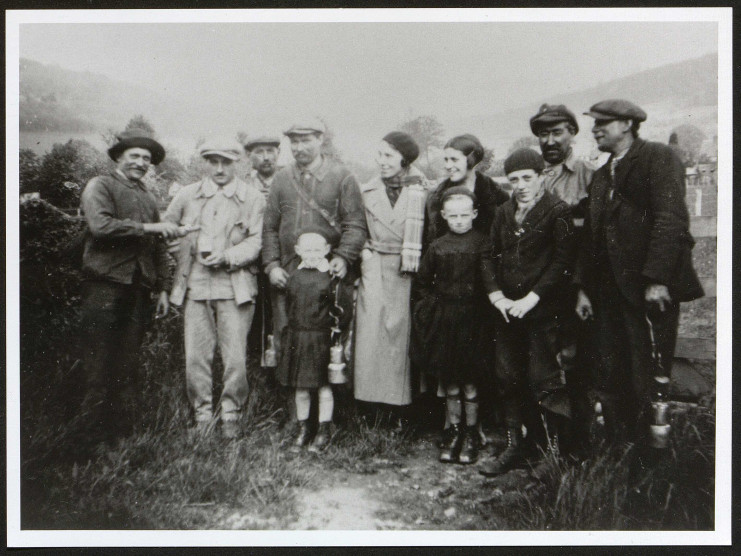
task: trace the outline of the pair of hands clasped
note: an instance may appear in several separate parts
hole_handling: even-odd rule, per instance
[[[509,322],[509,317],[522,318],[531,310],[536,306],[540,299],[536,293],[531,291],[530,293],[518,300],[512,300],[502,295],[501,292],[494,292],[488,296],[490,301],[494,306],[502,315],[506,322]]]
[[[286,287],[289,275],[287,271],[280,267],[274,267],[269,274],[269,280],[272,285],[280,289],[284,289]],[[333,276],[343,279],[347,273],[347,264],[344,258],[336,256],[329,263],[329,273]]]
[[[662,313],[672,301],[667,286],[660,284],[649,284],[646,288],[644,296],[645,301],[650,305],[656,305]],[[578,316],[582,321],[586,321],[594,316],[593,308],[590,300],[584,291],[580,289],[578,293],[576,307],[575,309]]]

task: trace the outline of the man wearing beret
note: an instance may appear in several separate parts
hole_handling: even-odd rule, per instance
[[[295,162],[276,173],[268,198],[264,219],[262,260],[272,288],[272,303],[274,330],[278,354],[281,334],[286,325],[285,300],[284,290],[289,276],[297,267],[300,261],[294,250],[298,230],[309,225],[321,227],[329,236],[332,249],[330,260],[330,272],[348,284],[345,293],[351,293],[351,277],[347,277],[349,268],[355,263],[366,240],[367,232],[362,199],[356,179],[345,166],[321,153],[325,127],[317,118],[294,123],[284,134],[290,139],[291,149]]]
[[[165,157],[165,149],[144,130],[130,129],[118,135],[108,153],[116,168],[108,175],[96,176],[89,181],[82,194],[81,205],[88,227],[84,240],[82,301],[81,310],[84,349],[83,358],[86,375],[86,394],[82,404],[84,443],[94,444],[129,434],[133,429],[135,412],[140,409],[138,356],[143,337],[152,315],[151,293],[157,294],[156,317],[166,316],[169,308],[167,296],[168,274],[166,247],[160,236],[175,237],[182,232],[174,223],[161,222],[155,198],[141,181],[151,164],[158,165]]]
[[[545,163],[543,175],[545,189],[572,207],[571,213],[577,238],[583,228],[587,191],[595,169],[584,160],[574,155],[572,144],[579,130],[578,122],[573,112],[563,105],[555,105],[543,104],[535,115],[530,118],[530,127],[533,134],[537,137]],[[566,314],[560,330],[562,346],[559,356],[561,366],[564,372],[571,398],[574,415],[572,422],[574,442],[586,443],[588,436],[589,414],[587,398],[588,380],[578,362],[583,359],[590,346],[586,341],[581,341],[579,321],[574,313]],[[563,292],[574,302],[576,291]]]
[[[593,105],[586,114],[594,118],[593,134],[599,149],[610,154],[608,162],[595,173],[591,186],[582,245],[575,279],[580,288],[576,308],[578,316],[585,320],[594,315],[598,358],[595,362],[595,385],[609,435],[634,439],[645,433],[646,413],[651,393],[654,373],[670,375],[678,327],[679,303],[702,297],[703,291],[692,266],[691,253],[694,242],[689,231],[689,218],[685,200],[684,169],[680,160],[668,145],[645,141],[638,136],[639,125],[648,117],[641,108],[626,100],[606,100]],[[655,367],[652,357],[652,335],[662,357],[663,373]]]
[[[238,419],[248,396],[246,365],[247,336],[252,322],[257,292],[256,265],[262,244],[262,224],[265,202],[261,193],[236,176],[235,162],[242,157],[242,146],[232,139],[215,139],[204,142],[200,152],[207,164],[208,175],[199,181],[184,187],[171,202],[165,217],[167,221],[198,229],[182,239],[177,256],[177,267],[170,299],[176,306],[185,302],[184,323],[187,392],[194,411],[197,431],[211,431],[215,416],[220,416],[223,437],[233,438],[239,435]],[[224,366],[223,387],[217,412],[212,404],[212,365],[215,347],[218,343]]]

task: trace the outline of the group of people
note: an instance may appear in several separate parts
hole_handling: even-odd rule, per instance
[[[268,333],[277,357],[275,378],[292,392],[292,448],[321,451],[331,442],[334,399],[329,368],[345,355],[356,401],[406,407],[424,390],[445,398],[445,422],[439,453],[440,462],[476,463],[481,446],[479,400],[489,384],[494,393],[482,402],[497,406],[506,423],[507,447],[481,472],[490,477],[525,464],[528,448],[524,436],[544,439],[547,450],[559,450],[559,436],[582,437],[595,407],[601,409],[609,437],[635,439],[642,435],[651,386],[654,344],[663,356],[663,373],[670,374],[680,303],[703,295],[691,262],[692,245],[681,161],[668,146],[642,140],[637,133],[646,112],[626,100],[604,100],[589,108],[597,147],[611,156],[599,170],[573,155],[572,143],[579,130],[576,116],[564,106],[544,104],[529,122],[541,149],[515,149],[503,163],[512,194],[475,168],[484,158],[484,147],[473,134],[452,137],[443,149],[446,178],[435,185],[414,164],[420,149],[411,136],[396,130],[381,138],[377,153],[378,176],[363,184],[340,162],[322,155],[325,125],[311,118],[285,129],[295,162],[278,170],[279,137],[251,137],[244,146],[230,139],[207,141],[199,150],[206,163],[206,176],[179,190],[161,219],[154,198],[141,181],[150,164],[160,163],[165,149],[143,130],[123,132],[108,152],[117,167],[110,175],[94,177],[83,190],[81,206],[89,228],[83,256],[84,283],[82,306],[87,389],[82,409],[93,439],[130,432],[138,406],[138,353],[156,295],[156,316],[166,315],[170,304],[184,305],[185,377],[196,429],[207,434],[219,420],[224,437],[239,435],[239,417],[250,392],[246,370],[249,335],[264,347]],[[212,364],[217,343],[224,364],[223,387],[217,406],[212,403]],[[235,163],[247,153],[253,168],[245,180],[236,175]],[[169,272],[168,251],[175,257],[175,272]]]

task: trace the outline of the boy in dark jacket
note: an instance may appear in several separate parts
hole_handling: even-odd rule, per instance
[[[559,320],[566,310],[564,293],[568,283],[575,253],[569,206],[544,190],[542,173],[545,163],[540,154],[531,149],[518,149],[505,160],[505,171],[513,187],[513,197],[495,211],[491,232],[497,290],[488,296],[499,314],[496,331],[496,377],[504,404],[508,443],[507,447],[491,465],[480,472],[487,476],[495,476],[524,463],[522,440],[523,408],[527,406],[529,396],[533,396],[539,407],[550,450],[558,448],[558,430],[563,427],[563,420],[570,418],[570,408],[557,358],[560,349]]]

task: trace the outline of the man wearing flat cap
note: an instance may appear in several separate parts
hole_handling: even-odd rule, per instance
[[[256,135],[248,138],[244,144],[244,148],[248,156],[252,166],[249,178],[249,182],[261,192],[266,200],[273,182],[277,168],[277,161],[280,151],[280,140],[279,136],[263,135]],[[270,302],[269,282],[265,273],[261,271],[258,275],[258,296],[254,318],[257,325],[253,326],[248,341],[250,349],[259,349],[261,356],[261,365],[266,367],[265,351],[268,346],[268,335],[272,333],[272,312]]]
[[[280,138],[276,136],[263,135],[251,137],[244,143],[244,148],[249,157],[252,167],[250,175],[252,182],[263,194],[266,199],[273,181],[277,168],[277,161],[280,151]]]
[[[168,274],[166,245],[160,236],[174,237],[183,232],[175,224],[161,222],[155,199],[141,180],[152,164],[159,164],[165,157],[165,149],[144,130],[130,129],[118,135],[107,153],[115,163],[115,169],[108,175],[96,176],[89,181],[82,194],[81,208],[87,223],[83,255],[83,277],[81,314],[84,350],[83,359],[86,376],[86,394],[82,404],[84,443],[94,444],[130,434],[134,425],[134,416],[140,407],[138,355],[143,337],[152,316],[152,293],[157,295],[156,316],[164,316],[168,311]]]
[[[670,375],[679,317],[679,303],[702,297],[703,291],[692,266],[691,253],[694,241],[689,231],[689,218],[685,200],[684,168],[680,160],[668,145],[642,140],[638,135],[640,124],[648,117],[642,109],[627,100],[606,100],[593,105],[586,114],[594,118],[593,134],[599,149],[610,154],[608,162],[595,173],[591,186],[582,245],[575,278],[580,290],[575,311],[584,321],[594,315],[597,358],[594,362],[596,392],[602,406],[608,435],[636,439],[645,434],[648,403],[653,389],[653,375],[660,374]],[[663,360],[663,371],[656,366],[652,356],[652,336]]]
[[[573,151],[572,144],[579,131],[578,123],[575,114],[564,105],[542,104],[537,113],[530,118],[530,127],[532,132],[538,139],[545,165],[542,175],[545,189],[556,197],[572,207],[571,216],[577,241],[584,224],[584,210],[588,193],[587,191],[595,169],[583,159],[576,157]],[[589,347],[581,338],[579,321],[574,314],[565,314],[560,330],[562,346],[559,356],[561,367],[564,372],[573,407],[574,417],[572,421],[574,441],[584,443],[588,437],[587,396],[588,382],[578,363],[578,355],[583,356]],[[568,296],[573,304],[576,295],[575,291],[564,291],[563,295]],[[579,345],[581,354],[576,353]]]
[[[199,150],[207,165],[207,175],[199,181],[184,187],[172,201],[165,216],[167,221],[196,228],[181,241],[177,257],[177,268],[170,297],[171,302],[178,305],[184,304],[184,328],[187,394],[194,411],[197,431],[211,431],[216,417],[220,417],[224,437],[233,438],[239,435],[238,419],[248,396],[248,384],[246,370],[246,344],[253,317],[257,292],[256,265],[262,244],[262,223],[265,201],[260,192],[236,176],[235,162],[242,157],[242,146],[230,138],[216,138],[205,142]],[[224,365],[223,388],[217,409],[212,404],[212,366],[214,353],[217,343]]]
[[[575,115],[565,105],[555,105],[543,104],[538,111],[530,120],[530,127],[533,134],[538,138],[541,151],[546,164],[543,174],[546,190],[573,207],[577,206],[581,201],[587,197],[587,187],[595,170],[583,160],[576,157],[573,152],[572,143],[579,130]]]
[[[332,250],[330,257],[330,272],[349,286],[343,290],[350,294],[354,273],[347,274],[358,257],[367,237],[364,209],[358,184],[355,178],[345,166],[333,159],[322,155],[321,151],[325,130],[324,124],[319,119],[308,119],[294,124],[284,132],[290,141],[294,163],[277,172],[269,194],[264,219],[262,260],[272,288],[273,319],[275,339],[279,345],[282,331],[286,327],[285,296],[284,290],[289,276],[297,267],[300,261],[294,250],[298,230],[310,225],[322,228],[329,237]]]

